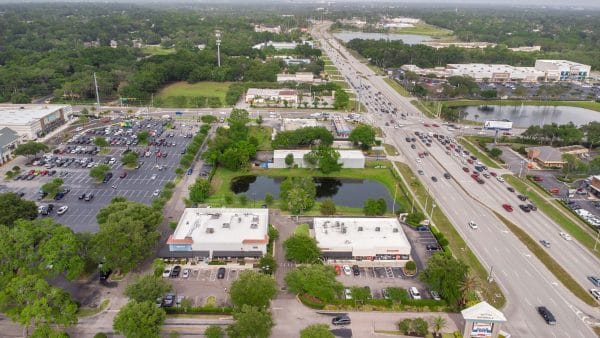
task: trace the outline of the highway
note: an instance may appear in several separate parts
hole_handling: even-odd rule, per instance
[[[349,79],[355,91],[368,108],[367,120],[383,129],[386,136],[386,142],[396,146],[406,159],[406,163],[416,172],[420,169],[425,173],[420,179],[435,198],[437,205],[445,213],[469,246],[488,270],[493,269],[493,276],[503,290],[508,301],[503,311],[509,322],[502,328],[516,337],[590,337],[596,336],[587,323],[600,317],[599,310],[584,303],[567,290],[494,214],[492,210],[502,214],[525,230],[535,239],[546,239],[552,243],[548,251],[586,290],[591,287],[585,276],[599,272],[600,261],[575,241],[566,241],[558,236],[559,227],[538,211],[526,213],[519,209],[516,194],[508,191],[505,184],[491,178],[485,179],[485,184],[479,184],[463,171],[463,165],[473,171],[473,165],[462,164],[462,157],[455,156],[453,151],[448,155],[445,149],[435,138],[429,147],[417,138],[416,149],[411,149],[411,144],[404,139],[408,136],[415,137],[415,130],[426,133],[433,132],[453,137],[452,132],[440,127],[436,128],[431,125],[439,122],[427,119],[410,103],[409,99],[400,95],[364,64],[357,60],[326,31],[328,22],[313,27],[313,36],[319,40],[322,48],[345,78]],[[558,323],[553,326],[547,325],[537,313],[534,307],[545,305],[554,313]],[[511,213],[507,212],[500,206],[504,203],[510,203],[515,210]],[[426,150],[432,154],[417,161],[418,153]],[[478,230],[471,229],[467,223],[472,220],[479,225]],[[442,176],[447,172],[453,177],[448,180]],[[389,111],[397,107],[397,115]],[[432,181],[431,176],[437,177],[437,182]],[[500,175],[506,171],[497,171]]]

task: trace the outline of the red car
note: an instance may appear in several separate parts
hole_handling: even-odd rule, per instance
[[[536,181],[543,181],[543,177],[539,176],[535,175],[537,176],[533,176],[533,180]]]
[[[473,179],[477,181],[478,180],[479,180],[478,174],[477,176],[474,172],[471,176]]]
[[[469,164],[473,164],[474,163],[472,159],[467,159],[467,161]]]
[[[502,206],[506,211],[511,212],[513,211],[513,209],[511,205],[509,204],[503,204]]]
[[[438,127],[440,126],[436,124],[432,124],[433,127]]]
[[[335,265],[334,267],[335,269],[336,275],[341,275],[341,267],[339,265]]]
[[[469,172],[469,168],[465,167],[462,168],[464,172],[468,173]]]
[[[425,127],[430,127],[430,125],[428,124],[424,124]]]
[[[497,175],[498,174],[494,172],[490,172],[490,175],[496,177]]]

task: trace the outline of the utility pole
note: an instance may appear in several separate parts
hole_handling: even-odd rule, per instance
[[[94,80],[95,90],[97,104],[98,108],[100,106],[99,97],[98,87],[97,82],[96,74],[94,71],[93,76]]]
[[[221,34],[220,30],[216,30],[215,33],[217,48],[218,66],[219,67],[221,67],[220,50],[221,38]]]

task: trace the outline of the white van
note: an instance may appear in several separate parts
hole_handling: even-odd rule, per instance
[[[415,287],[410,287],[409,289],[409,293],[412,299],[421,299],[421,296],[417,288]]]

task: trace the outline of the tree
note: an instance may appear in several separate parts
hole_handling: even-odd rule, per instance
[[[365,201],[363,208],[365,215],[369,216],[380,215],[378,216],[384,215],[387,209],[387,202],[382,198],[375,200],[377,199],[375,199],[370,198]]]
[[[335,215],[336,213],[336,205],[334,201],[330,198],[327,198],[322,202],[320,207],[320,211],[322,215]]]
[[[277,268],[277,263],[273,256],[270,254],[265,254],[264,256],[260,258],[259,263],[260,270],[266,274],[270,275],[274,274]]]
[[[431,329],[432,327],[434,337],[438,337],[439,332],[447,326],[447,322],[445,318],[441,316],[438,316],[431,318],[430,323]]]
[[[311,208],[314,204],[314,199],[316,195],[316,186],[311,177],[289,177],[280,184],[280,201],[283,209],[288,210],[294,214],[298,214]]]
[[[462,262],[444,253],[437,253],[431,256],[425,269],[420,273],[419,278],[431,289],[439,291],[441,296],[455,309],[459,309],[463,305],[461,299],[460,286],[468,272],[468,267]]]
[[[56,331],[53,329],[47,324],[41,324],[35,328],[30,337],[31,338],[69,338],[69,335],[63,332]]]
[[[270,193],[266,193],[264,199],[264,201],[267,206],[271,206],[273,203],[273,197]]]
[[[12,227],[17,219],[21,219],[32,220],[36,218],[38,214],[36,202],[23,199],[18,195],[12,192],[0,193],[0,211],[0,225],[5,225],[9,227]]]
[[[160,237],[158,226],[162,220],[161,211],[140,203],[125,201],[116,201],[108,205],[99,211],[96,217],[99,224],[99,230],[93,237],[91,241],[91,256],[95,258],[97,262],[101,262],[106,269],[121,270],[127,271],[135,266],[150,253],[156,242]]]
[[[596,156],[591,160],[589,161],[588,165],[589,169],[589,173],[592,175],[599,175],[600,173],[600,156]],[[0,208],[1,210],[1,205]]]
[[[219,326],[215,325],[211,325],[206,328],[204,332],[204,336],[207,338],[224,338],[225,336],[224,330]]]
[[[99,147],[103,148],[108,146],[108,142],[107,141],[104,137],[98,136],[94,138],[94,144]]]
[[[316,149],[305,155],[313,153],[317,159],[319,168],[324,174],[328,174],[335,171],[339,171],[342,167],[342,165],[339,161],[340,155],[338,151],[328,146],[320,146]]]
[[[585,173],[589,170],[587,164],[572,154],[563,154],[562,159],[565,163],[562,168],[562,171],[566,179],[571,174]]]
[[[101,182],[109,171],[110,171],[110,167],[106,164],[102,163],[96,167],[91,168],[89,173],[90,177],[94,178],[97,182]]]
[[[54,197],[60,190],[63,183],[64,183],[63,179],[59,178],[54,178],[49,182],[42,185],[41,190],[49,195],[50,198]]]
[[[292,153],[290,153],[286,155],[285,159],[285,163],[287,167],[291,167],[294,163],[294,157]]]
[[[248,201],[248,198],[246,194],[239,194],[238,197],[239,203],[243,206],[247,205]]]
[[[248,111],[241,109],[233,109],[230,114],[228,119],[229,129],[229,137],[234,141],[239,141],[247,139],[249,130],[246,124],[250,121]]]
[[[275,280],[269,275],[264,274],[257,272],[249,270],[240,273],[238,278],[231,284],[230,291],[230,296],[232,304],[237,307],[241,307],[244,305],[261,308],[268,308],[271,300],[277,292],[277,286]]]
[[[121,157],[121,161],[125,167],[129,167],[132,168],[138,165],[139,154],[137,152],[128,150],[130,151],[125,151]]]
[[[470,292],[474,291],[478,284],[476,278],[468,272],[464,274],[462,279],[459,285],[460,297],[460,301],[459,303],[461,307],[465,307],[467,303],[468,297]]]
[[[429,323],[425,320],[422,318],[414,318],[413,321],[412,325],[413,331],[416,335],[421,336],[426,336],[428,332]]]
[[[270,336],[271,330],[274,325],[270,312],[266,310],[262,310],[254,306],[244,305],[239,309],[233,312],[233,316],[235,323],[229,326],[226,331],[229,337],[242,337],[263,338],[267,338]]]
[[[300,331],[300,338],[335,338],[335,336],[330,330],[328,324],[314,324],[307,327]]]
[[[293,261],[299,263],[313,263],[318,261],[321,255],[315,239],[311,237],[307,236],[303,234],[295,234],[286,239],[283,243],[283,247],[285,251],[285,255],[287,260]]]
[[[211,124],[217,121],[217,117],[212,115],[204,115],[201,117],[201,121],[206,124]]]
[[[232,193],[228,192],[227,192],[224,197],[225,204],[227,204],[229,205],[233,203],[234,195]]]
[[[28,157],[37,155],[41,152],[47,152],[50,148],[45,144],[32,141],[28,141],[30,142],[23,143],[17,146],[13,153],[18,156],[21,155]]]
[[[113,327],[117,333],[122,334],[127,337],[160,337],[160,329],[166,317],[166,315],[163,309],[156,307],[155,303],[150,301],[144,302],[139,302],[132,300],[123,307],[120,310],[115,317],[113,323]]]
[[[582,126],[581,128],[584,132],[588,143],[589,143],[589,147],[590,151],[592,150],[593,146],[599,143],[600,143],[600,122],[596,121],[592,121],[594,122],[590,122],[587,124]]]
[[[147,144],[148,142],[149,136],[149,132],[147,131],[142,131],[137,134],[137,139],[139,144]]]
[[[202,203],[209,197],[210,193],[210,183],[207,179],[198,178],[194,184],[189,187],[189,200],[193,203]]]
[[[409,271],[415,271],[417,267],[415,262],[413,261],[407,261],[405,265],[405,269]]]
[[[220,163],[227,169],[235,171],[239,170],[245,166],[248,162],[250,158],[249,154],[244,150],[240,148],[234,147],[226,150],[223,153],[219,158]]]
[[[315,264],[311,265],[303,265],[296,268],[287,273],[284,279],[287,286],[290,291],[299,294],[308,294],[325,302],[330,302],[337,298],[343,289],[343,285],[336,280],[336,273],[332,266],[326,265]]]
[[[364,303],[367,299],[371,298],[370,290],[364,287],[352,287],[351,290],[352,299],[356,302]]]
[[[488,99],[496,98],[497,96],[497,90],[495,89],[488,89],[480,92],[480,94],[483,98]]]
[[[363,150],[367,150],[375,143],[375,139],[376,133],[373,127],[365,124],[361,124],[353,129],[350,134],[348,139],[356,145],[360,145]]]
[[[152,267],[153,275],[157,277],[161,277],[166,267],[166,264],[164,260],[160,258],[155,258],[152,264]]]
[[[410,213],[406,216],[405,222],[409,224],[415,226],[419,225],[426,217],[425,216],[422,212],[416,211],[418,212]]]
[[[125,290],[125,295],[131,299],[141,303],[146,301],[153,302],[164,295],[172,289],[172,285],[167,282],[160,276],[155,276],[150,274],[136,278],[136,280],[128,285]]]
[[[498,158],[501,154],[502,156],[502,150],[498,148],[492,148],[489,152],[490,156],[494,157],[492,158]]]

